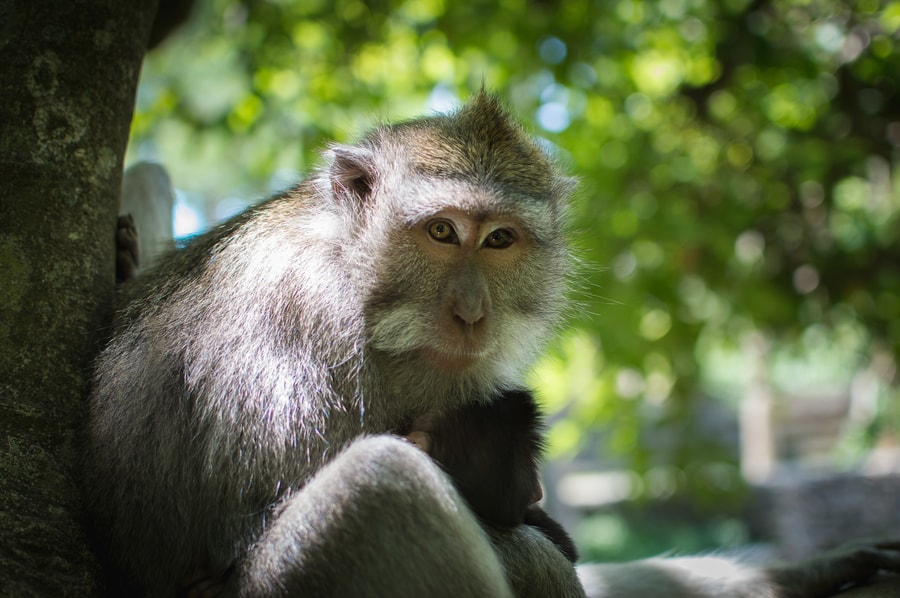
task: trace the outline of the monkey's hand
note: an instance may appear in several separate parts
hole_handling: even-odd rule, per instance
[[[821,556],[798,564],[768,567],[766,573],[780,589],[779,598],[798,598],[828,596],[848,586],[865,582],[880,571],[900,573],[900,540],[879,542],[853,542]]]
[[[420,429],[415,429],[406,435],[405,439],[426,453],[431,454],[431,435],[427,432]],[[416,424],[414,422],[414,429]]]
[[[135,277],[140,263],[139,246],[139,235],[134,219],[131,214],[118,216],[116,236],[116,282],[124,282]]]

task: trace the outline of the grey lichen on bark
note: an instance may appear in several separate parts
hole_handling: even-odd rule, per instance
[[[0,4],[0,121],[0,373],[0,595],[94,595],[97,591],[97,567],[82,530],[80,498],[77,486],[80,427],[84,418],[90,366],[107,330],[114,289],[114,235],[123,160],[142,60],[157,1],[80,0],[72,2],[41,2],[2,0]]]

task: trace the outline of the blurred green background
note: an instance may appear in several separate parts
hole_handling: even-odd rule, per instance
[[[711,517],[680,516],[665,524],[593,507],[581,533],[589,557],[636,556],[675,545],[684,549],[743,541],[747,533],[737,514],[749,486],[793,467],[833,470],[862,467],[875,448],[897,447],[900,418],[895,364],[900,341],[900,89],[900,2],[877,1],[525,0],[450,2],[443,0],[211,0],[198,5],[189,24],[147,57],[128,159],[163,162],[178,189],[177,233],[187,235],[299,180],[328,141],[352,139],[374,124],[452,108],[483,84],[500,95],[511,109],[582,181],[572,209],[572,242],[579,259],[569,324],[532,377],[550,414],[550,454],[555,463],[591,463],[617,477],[597,483],[620,492],[608,500],[620,505],[667,501]],[[827,441],[812,449],[783,435],[776,423],[760,432],[752,425],[755,405],[765,408],[763,422],[790,420],[794,403],[801,423],[820,406],[837,406]]]

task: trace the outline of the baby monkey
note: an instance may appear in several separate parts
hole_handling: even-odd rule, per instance
[[[473,403],[439,417],[425,416],[415,421],[407,437],[434,458],[448,474],[474,513],[484,522],[490,525],[508,527],[524,524],[537,528],[552,541],[570,561],[575,562],[578,557],[574,543],[564,528],[535,503],[543,497],[537,469],[544,449],[541,414],[532,394],[525,390],[507,390],[491,401]]]

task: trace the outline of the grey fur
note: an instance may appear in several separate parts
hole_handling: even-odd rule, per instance
[[[112,340],[98,360],[91,406],[85,490],[108,555],[150,596],[173,596],[180,579],[199,570],[226,577],[225,592],[243,596],[372,596],[579,597],[585,594],[569,561],[539,529],[524,525],[505,530],[482,530],[446,476],[425,453],[387,434],[413,422],[518,386],[524,371],[558,322],[569,258],[560,231],[570,183],[507,117],[494,99],[481,94],[458,113],[379,128],[356,145],[331,148],[328,164],[304,184],[249,211],[166,257],[134,284]],[[900,542],[862,544],[798,565],[761,568],[723,557],[653,559],[618,565],[582,565],[577,572],[593,598],[752,596],[779,598],[821,595],[880,570],[900,571]],[[515,217],[527,231],[529,244],[516,261],[491,270],[446,267],[425,258],[409,240],[408,232],[449,207],[474,219]],[[468,330],[488,338],[469,369],[448,373],[416,356],[424,349],[439,349],[454,306],[462,305]],[[484,308],[485,322],[472,316]]]
[[[250,598],[296,595],[305,596],[415,597],[430,596],[435,598],[529,596],[584,596],[574,570],[554,545],[535,529],[525,526],[487,536],[450,483],[421,451],[397,439],[378,437],[359,440],[321,471],[308,486],[289,498],[274,523],[246,561],[237,582],[240,595]]]
[[[458,113],[381,127],[354,146],[334,147],[328,154],[329,163],[305,183],[240,215],[165,258],[135,282],[113,338],[98,360],[90,413],[87,492],[104,543],[125,573],[154,596],[171,594],[180,578],[202,568],[221,575],[236,563],[241,571],[263,569],[278,577],[267,541],[281,547],[289,536],[301,554],[314,534],[300,525],[307,494],[334,492],[316,474],[360,436],[387,434],[416,417],[480,400],[517,383],[556,325],[562,305],[568,257],[560,229],[570,184],[489,95],[481,94]],[[429,262],[409,244],[409,230],[446,208],[462,211],[473,217],[515,217],[528,233],[529,247],[514,264],[485,274],[471,267],[459,271]],[[446,316],[448,299],[461,302],[469,292],[488,293],[491,336],[472,367],[452,374],[427,365],[416,353],[421,347],[441,348],[434,320]],[[546,574],[545,586],[570,586],[559,595],[580,594],[572,567],[562,559],[557,574],[542,566],[513,574],[515,587],[541,587],[526,580]],[[516,567],[502,556],[512,552],[559,554],[539,533],[523,546],[498,536],[495,547],[509,571]],[[419,489],[401,481],[385,483],[388,496],[400,488],[427,503],[443,490],[439,482]],[[340,546],[337,554],[326,553],[319,574],[336,582],[345,570],[330,562],[352,557],[352,546]],[[435,516],[436,526],[471,528],[470,515],[462,508],[457,520]],[[454,570],[428,584],[453,588],[467,573]],[[428,460],[415,466],[409,476],[442,476]],[[419,541],[423,559],[440,560],[445,542],[432,549]],[[390,544],[410,543],[410,531],[400,524]],[[484,540],[480,539],[458,549],[482,555]],[[395,522],[396,509],[387,506],[386,522]],[[298,588],[308,587],[302,579],[291,577]],[[366,504],[347,506],[351,515]]]

